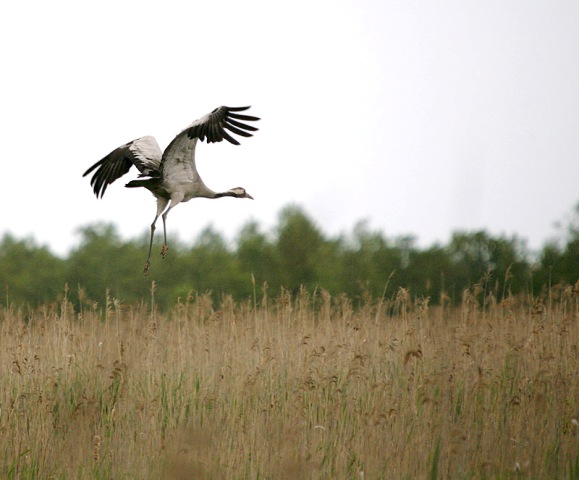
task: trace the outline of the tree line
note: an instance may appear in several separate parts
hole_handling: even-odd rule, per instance
[[[265,232],[256,221],[244,224],[232,246],[211,226],[206,227],[192,245],[171,241],[171,249],[166,259],[156,258],[150,276],[144,277],[142,270],[149,236],[123,241],[113,224],[88,225],[80,228],[81,242],[63,258],[55,255],[45,246],[38,246],[33,239],[17,239],[6,233],[0,243],[0,286],[4,295],[0,304],[37,306],[52,302],[62,296],[66,285],[70,292],[75,292],[76,302],[103,303],[111,299],[127,304],[149,301],[153,280],[156,286],[155,301],[161,308],[171,308],[180,298],[182,302],[193,292],[210,292],[217,299],[225,293],[240,301],[261,294],[265,287],[271,292],[279,292],[281,288],[295,292],[301,287],[324,289],[333,294],[345,294],[354,300],[391,295],[401,286],[417,297],[428,297],[434,305],[442,300],[458,303],[465,289],[480,285],[500,298],[518,294],[539,295],[541,290],[560,283],[572,285],[579,280],[579,221],[571,221],[562,239],[545,244],[538,254],[532,255],[523,239],[517,237],[493,236],[485,231],[455,232],[447,244],[437,244],[420,249],[412,236],[388,238],[382,232],[371,230],[366,222],[358,222],[350,232],[334,237],[325,234],[301,207],[289,206],[281,211],[275,229]],[[579,203],[573,212],[579,220]]]

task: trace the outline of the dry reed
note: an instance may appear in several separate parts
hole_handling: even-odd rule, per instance
[[[414,299],[402,288],[391,299],[367,300],[356,309],[348,298],[303,290],[294,298],[285,292],[270,300],[264,287],[263,298],[240,304],[225,296],[217,309],[208,295],[191,295],[166,316],[149,307],[130,307],[108,298],[103,309],[89,303],[76,312],[67,300],[30,312],[12,306],[0,313],[0,479],[90,479],[94,478],[243,479],[562,478],[579,479],[579,323],[578,292],[568,288],[549,293],[548,303],[509,297],[500,302],[477,289],[466,291],[460,306],[431,307],[427,299]]]

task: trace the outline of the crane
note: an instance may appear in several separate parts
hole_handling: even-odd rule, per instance
[[[157,205],[155,217],[150,227],[150,238],[148,254],[144,269],[145,276],[149,273],[152,246],[156,222],[162,215],[164,238],[161,255],[164,258],[168,250],[166,230],[166,221],[169,211],[179,204],[198,197],[213,199],[227,197],[254,199],[243,187],[235,187],[223,192],[215,192],[205,185],[196,168],[195,151],[198,140],[209,143],[220,142],[224,139],[235,145],[239,145],[239,141],[230,134],[250,137],[257,128],[245,123],[259,120],[259,118],[241,113],[251,107],[230,107],[222,106],[193,122],[176,136],[163,152],[153,136],[144,136],[120,146],[92,166],[84,173],[83,177],[94,171],[90,183],[97,198],[102,198],[108,186],[129,171],[133,165],[140,171],[138,178],[129,182],[124,186],[130,188],[143,187],[149,190],[155,196]]]

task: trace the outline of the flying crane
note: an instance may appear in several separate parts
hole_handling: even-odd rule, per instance
[[[163,152],[153,136],[144,136],[120,146],[92,166],[84,173],[83,177],[94,171],[90,183],[97,198],[102,198],[108,186],[129,171],[133,165],[140,171],[138,178],[126,184],[128,188],[143,187],[151,191],[156,198],[157,208],[155,216],[150,228],[150,238],[148,254],[144,269],[145,275],[149,272],[153,239],[158,217],[162,215],[164,239],[161,254],[164,259],[167,252],[166,218],[170,210],[179,204],[198,197],[213,199],[225,197],[244,198],[254,199],[243,187],[235,187],[223,192],[215,192],[206,186],[197,171],[195,159],[195,150],[198,140],[214,143],[225,140],[239,146],[239,142],[232,134],[250,138],[257,128],[244,122],[254,122],[260,118],[239,113],[251,107],[229,107],[221,106],[210,113],[195,121],[177,135]]]

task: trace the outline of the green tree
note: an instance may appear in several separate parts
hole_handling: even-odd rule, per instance
[[[399,274],[402,267],[403,254],[400,247],[388,241],[380,231],[370,231],[367,221],[360,221],[354,227],[350,240],[345,242],[347,246],[342,256],[343,272],[343,279],[342,284],[344,292],[354,297],[359,297],[369,293],[375,296],[381,296],[388,280],[393,273],[399,281]]]
[[[318,256],[324,240],[320,231],[310,218],[298,206],[291,206],[283,209],[280,215],[276,248],[277,254],[281,268],[281,279],[284,286],[291,290],[296,290],[302,285],[312,287],[316,285],[319,278],[319,267]]]
[[[1,302],[7,301],[8,303],[29,304],[33,306],[53,301],[64,291],[65,283],[64,266],[65,262],[51,253],[47,247],[36,245],[32,239],[18,240],[6,233],[0,243],[0,287],[3,293]]]
[[[525,243],[515,236],[509,239],[504,237],[494,238],[484,231],[478,231],[471,233],[460,232],[453,234],[448,250],[452,268],[449,273],[449,286],[453,291],[455,300],[459,299],[463,289],[471,287],[476,284],[484,283],[488,291],[492,291],[499,296],[507,293],[507,291],[519,292],[525,288],[529,277],[529,265],[527,259],[528,255]]]
[[[237,249],[236,254],[242,271],[253,274],[257,284],[262,285],[265,281],[271,287],[277,290],[281,283],[280,267],[276,253],[275,247],[260,230],[257,222],[250,222],[243,227],[239,234],[237,241]]]
[[[452,270],[452,266],[448,252],[444,246],[439,245],[435,245],[423,250],[413,249],[409,255],[409,266],[405,270],[405,278],[411,291],[418,296],[430,297],[433,302],[439,302],[442,292],[446,293],[446,287],[447,277]]]
[[[183,297],[193,290],[199,292],[212,292],[216,299],[224,293],[231,294],[238,298],[251,292],[251,279],[249,273],[243,274],[239,266],[239,262],[236,256],[227,246],[221,234],[211,226],[207,226],[199,235],[192,248],[174,259],[180,265],[175,269],[179,273],[175,276],[175,271],[171,270],[171,277],[178,283],[175,291],[178,296]]]
[[[552,241],[546,244],[541,251],[538,270],[534,276],[535,292],[536,294],[544,285],[562,283],[573,284],[579,280],[579,203],[577,203],[561,237],[558,241]],[[564,242],[564,246],[559,245]]]
[[[142,275],[142,266],[144,262],[144,250],[137,242],[123,242],[119,236],[115,226],[110,224],[97,224],[84,227],[78,230],[81,236],[81,244],[71,252],[68,259],[67,279],[72,287],[79,286],[85,290],[90,299],[94,301],[105,302],[107,290],[112,297],[128,303],[137,302],[147,297],[151,282]]]

